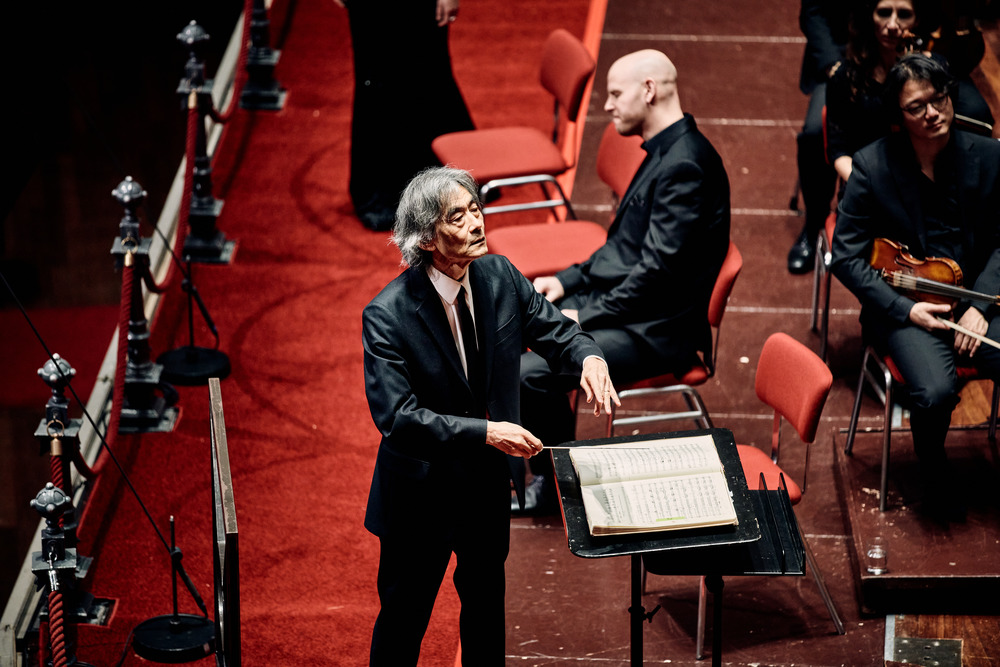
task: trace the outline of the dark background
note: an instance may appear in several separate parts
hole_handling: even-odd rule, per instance
[[[3,78],[4,174],[0,188],[0,269],[30,312],[52,308],[107,306],[119,302],[121,285],[110,254],[123,210],[109,193],[129,174],[150,193],[139,216],[155,224],[184,152],[186,115],[177,91],[189,53],[176,36],[193,19],[212,37],[204,49],[207,77],[212,79],[244,4],[233,0],[149,2],[114,1],[93,3],[17,3],[5,8],[4,35],[8,57]],[[29,544],[39,517],[24,508],[49,478],[48,457],[40,455],[32,434],[44,413],[44,400],[0,401],[0,599],[6,600],[25,553],[39,546]],[[0,333],[0,342],[25,329],[7,288],[0,286],[0,313],[9,331]],[[0,350],[0,367],[11,373],[13,343]],[[99,331],[105,348],[115,324],[112,310],[109,323]],[[25,388],[46,390],[38,379],[24,377]],[[91,384],[74,383],[85,402]],[[82,410],[73,404],[70,415],[77,418]],[[144,225],[143,236],[152,236],[152,228]],[[38,364],[45,360],[39,347]]]

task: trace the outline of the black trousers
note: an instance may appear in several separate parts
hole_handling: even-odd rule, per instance
[[[509,549],[510,509],[510,474],[505,454],[483,444],[482,451],[458,461],[452,466],[436,466],[434,492],[412,500],[426,505],[426,520],[406,534],[381,537],[378,588],[381,608],[373,630],[369,664],[380,667],[404,667],[417,665],[421,643],[452,553],[457,557],[453,580],[461,602],[460,631],[463,665],[470,667],[487,666],[503,667],[505,660],[505,562]]]
[[[831,209],[831,202],[835,191],[837,178],[836,172],[827,161],[824,140],[822,115],[825,104],[826,83],[820,83],[816,87],[810,97],[806,115],[802,129],[797,137],[797,164],[800,190],[805,212],[805,229],[810,239],[815,240],[822,229]]]

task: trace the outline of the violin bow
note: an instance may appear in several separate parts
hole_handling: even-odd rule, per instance
[[[945,324],[954,330],[974,338],[981,342],[1000,349],[1000,343],[979,334],[975,333],[968,329],[950,320],[939,317],[937,319]]]

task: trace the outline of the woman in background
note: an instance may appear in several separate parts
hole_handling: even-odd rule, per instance
[[[883,93],[887,74],[901,57],[912,52],[926,51],[930,33],[937,27],[939,8],[927,0],[865,0],[855,5],[849,20],[849,36],[844,64],[832,75],[827,87],[827,154],[840,179],[846,182],[851,172],[853,154],[859,149],[892,132],[895,109],[887,109],[883,102]],[[993,120],[985,101],[968,78],[959,79],[955,104],[956,113],[991,124]],[[929,53],[933,58],[947,67],[947,61],[941,56]]]
[[[333,0],[348,11],[353,47],[355,82],[352,122],[350,192],[355,211],[365,226],[374,230],[387,230],[391,228],[400,194],[411,178],[425,168],[439,164],[431,149],[431,141],[441,134],[474,129],[470,115],[453,75],[448,44],[449,26],[458,18],[459,0]]]

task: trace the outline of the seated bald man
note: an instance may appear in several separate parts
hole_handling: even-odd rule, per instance
[[[588,260],[534,281],[534,288],[592,335],[601,349],[617,385],[668,372],[686,370],[698,354],[711,355],[712,337],[706,314],[713,286],[728,249],[730,226],[730,186],[722,158],[697,127],[694,118],[682,111],[678,90],[678,72],[667,56],[657,50],[643,50],[619,58],[608,71],[606,109],[620,134],[642,136],[647,155],[621,201],[606,241]],[[575,419],[567,393],[578,385],[580,378],[552,369],[542,357],[527,351],[521,361],[521,403],[523,424],[548,446],[574,439]],[[531,486],[529,502],[540,493],[550,502],[554,497],[547,482]],[[552,464],[548,457],[535,457],[531,471],[544,474],[537,462]]]

